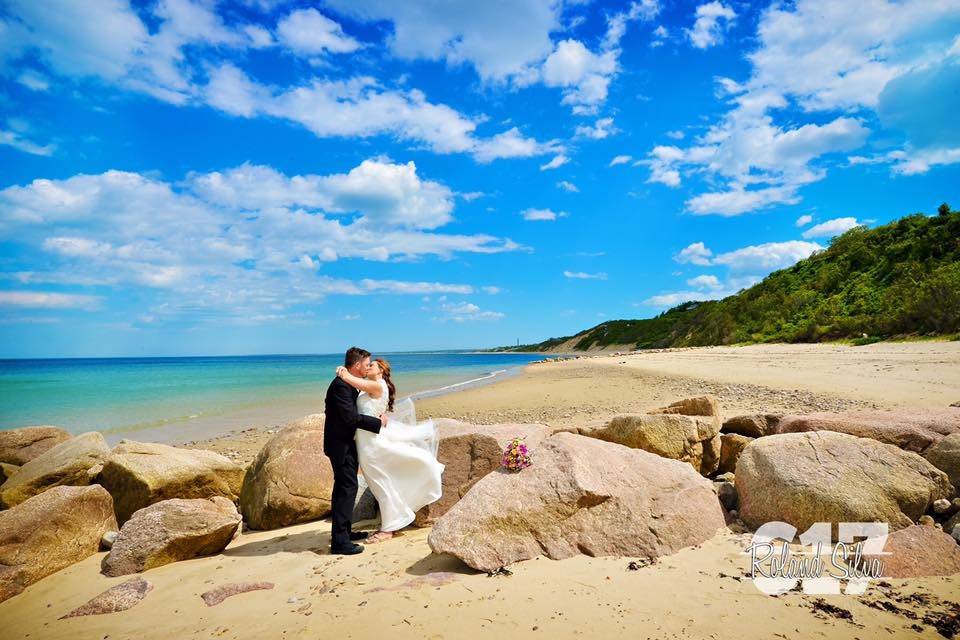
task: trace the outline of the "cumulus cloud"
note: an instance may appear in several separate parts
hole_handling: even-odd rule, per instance
[[[563,190],[571,193],[575,193],[580,192],[576,185],[568,181],[559,181],[556,186]]]
[[[145,288],[157,291],[146,296],[165,306],[157,317],[176,312],[202,314],[214,309],[239,314],[313,303],[328,295],[473,293],[473,286],[454,283],[335,278],[323,274],[323,264],[343,258],[377,261],[435,256],[447,258],[459,253],[496,253],[521,249],[514,241],[484,234],[464,235],[435,231],[450,220],[455,197],[447,186],[421,177],[412,163],[400,164],[373,158],[342,174],[288,176],[270,167],[247,165],[223,171],[189,175],[180,183],[170,183],[136,173],[115,171],[56,180],[43,179],[0,190],[0,232],[15,239],[31,262],[50,264],[51,273],[30,272],[17,279],[25,284],[46,282],[89,286],[110,282],[111,291]]]
[[[614,118],[602,118],[597,120],[593,126],[583,125],[576,127],[575,136],[581,138],[588,138],[596,140],[604,139],[618,132],[614,125]]]
[[[823,248],[818,243],[799,241],[787,241],[783,242],[772,242],[749,246],[724,253],[716,254],[701,242],[692,243],[673,256],[675,261],[701,266],[722,265],[736,272],[753,271],[769,271],[789,266]]]
[[[449,188],[438,182],[421,179],[413,162],[398,164],[385,159],[368,159],[347,173],[324,176],[312,175],[287,177],[271,167],[246,165],[223,172],[188,175],[192,190],[209,201],[241,209],[302,206],[321,209],[330,213],[360,213],[373,224],[425,229],[435,228],[450,223],[454,202],[454,194]]]
[[[711,250],[707,248],[703,242],[696,242],[687,246],[674,256],[674,260],[680,263],[687,263],[702,266],[710,265],[713,254]]]
[[[277,37],[280,43],[295,53],[306,56],[319,55],[327,53],[350,53],[360,48],[360,42],[345,34],[340,24],[325,16],[315,9],[309,8],[294,11],[280,20],[277,25]]]
[[[715,265],[723,265],[734,271],[742,272],[749,271],[771,271],[791,266],[800,260],[808,257],[813,253],[824,248],[820,245],[812,242],[796,241],[772,242],[749,246],[716,255],[710,262]]]
[[[631,162],[633,156],[627,155],[616,155],[611,161],[608,166],[611,167]]]
[[[685,31],[694,47],[705,49],[720,44],[723,40],[723,35],[731,26],[736,17],[735,11],[730,7],[718,1],[714,1],[696,7],[694,27]]]
[[[795,226],[799,228],[808,225],[813,219],[813,215],[803,215],[799,217],[795,222]]]
[[[438,320],[447,320],[457,322],[463,322],[489,320],[497,320],[504,317],[503,312],[484,310],[474,303],[466,302],[446,302],[441,304],[439,310],[442,313]]]
[[[859,225],[860,224],[855,217],[844,217],[829,220],[813,226],[803,232],[802,236],[807,239],[816,238],[832,237],[843,233]]]

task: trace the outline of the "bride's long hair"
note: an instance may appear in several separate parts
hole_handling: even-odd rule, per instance
[[[379,364],[382,376],[388,387],[388,411],[393,411],[394,407],[394,402],[396,394],[396,389],[394,384],[391,379],[391,367],[388,361],[382,358],[378,358],[373,361]]]

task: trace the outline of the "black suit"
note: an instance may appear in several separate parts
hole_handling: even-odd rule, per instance
[[[325,401],[324,452],[330,460],[334,475],[334,484],[332,492],[332,547],[350,545],[349,536],[351,532],[352,517],[358,486],[357,476],[358,464],[356,444],[354,439],[357,427],[378,434],[382,424],[379,418],[360,414],[357,409],[356,402],[359,392],[339,378],[335,378],[328,388]]]

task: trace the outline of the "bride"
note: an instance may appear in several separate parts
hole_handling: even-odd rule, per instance
[[[355,435],[360,469],[379,505],[381,520],[380,531],[365,540],[367,544],[380,542],[392,537],[393,533],[412,523],[417,510],[439,499],[441,495],[441,476],[445,466],[436,460],[439,441],[436,428],[431,419],[417,424],[402,422],[396,416],[389,418],[386,428],[377,433],[358,429]],[[379,416],[388,411],[393,412],[396,390],[391,378],[391,368],[386,360],[378,358],[373,361],[365,378],[352,375],[345,367],[337,367],[337,376],[361,392],[357,399],[357,408],[362,415]]]

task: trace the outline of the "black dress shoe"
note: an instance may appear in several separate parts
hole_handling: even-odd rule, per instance
[[[353,555],[361,553],[364,551],[364,547],[360,545],[352,543],[345,545],[331,545],[330,552],[333,555]]]
[[[364,540],[368,538],[369,534],[368,532],[351,532],[349,535],[349,539],[352,541],[359,541]]]

